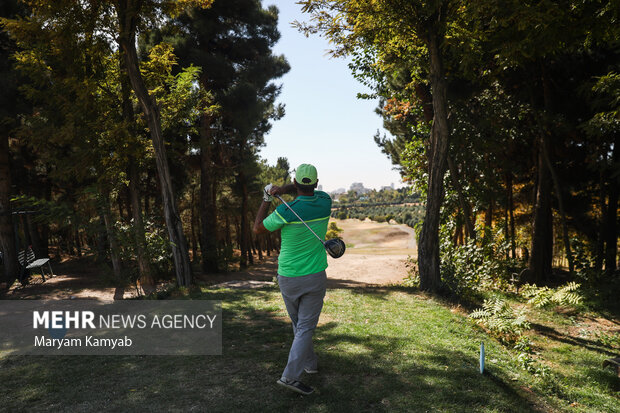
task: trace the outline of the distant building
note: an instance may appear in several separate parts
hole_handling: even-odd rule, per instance
[[[364,187],[363,183],[359,182],[355,182],[357,183],[352,183],[350,187],[350,190],[357,192],[359,194],[364,194],[371,191],[370,189]]]

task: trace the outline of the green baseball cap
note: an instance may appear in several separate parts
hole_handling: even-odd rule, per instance
[[[317,183],[317,170],[313,165],[309,164],[300,164],[296,170],[295,177],[296,181],[300,184],[305,185],[313,185]]]

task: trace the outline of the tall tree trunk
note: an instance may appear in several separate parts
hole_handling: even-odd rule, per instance
[[[467,232],[467,237],[472,239],[476,238],[475,228],[472,219],[471,207],[464,194],[460,180],[460,175],[458,169],[451,156],[447,155],[447,159],[451,180],[454,187],[457,192],[458,199],[461,211],[462,211],[464,219],[465,228]]]
[[[534,214],[533,232],[529,263],[530,275],[532,279],[527,281],[541,282],[550,280],[552,272],[553,238],[552,216],[551,201],[551,182],[549,170],[546,166],[543,153],[541,148],[539,148],[538,159],[538,176],[537,180],[538,184]],[[541,140],[540,145],[544,144]]]
[[[564,245],[566,257],[568,261],[570,274],[574,272],[574,265],[568,232],[568,228],[560,182],[554,167],[551,161],[548,149],[550,147],[545,137],[546,135],[543,131],[542,144],[542,151],[546,165],[549,170],[558,202],[561,217],[563,233],[563,237],[562,237]]]
[[[150,192],[149,188],[151,184],[151,174],[147,167],[147,171],[146,186],[144,196],[144,215],[148,221],[150,215]]]
[[[75,222],[73,226],[76,251],[77,251],[77,256],[80,257],[82,256],[82,248],[79,231],[79,226],[78,221],[76,216]]]
[[[509,214],[508,207],[506,207],[504,211],[504,238],[507,243],[510,238],[509,225]],[[506,261],[510,259],[510,251],[506,250],[505,257]]]
[[[192,186],[191,191],[191,201],[190,206],[191,216],[190,220],[191,224],[191,229],[190,236],[191,234],[192,254],[192,262],[194,263],[198,262],[198,243],[196,234],[197,222],[197,216],[195,212],[196,208],[195,205],[196,201],[195,190]]]
[[[146,246],[146,238],[144,224],[140,202],[140,174],[138,161],[132,154],[128,158],[128,169],[129,184],[127,188],[128,199],[133,220],[133,229],[134,241],[136,248],[136,258],[138,265],[140,287],[146,295],[153,292],[155,283],[151,269]],[[131,91],[129,81],[129,76],[126,64],[126,59],[120,58],[119,64],[121,71],[122,114],[125,122],[131,143],[134,144],[136,137],[135,118],[131,100]],[[128,150],[133,150],[132,144]]]
[[[485,218],[484,239],[484,243],[486,244],[491,242],[492,238],[492,233],[493,229],[492,228],[494,208],[494,199],[490,199],[488,207],[485,212]]]
[[[15,240],[16,236],[14,228],[10,203],[11,189],[11,178],[9,158],[9,151],[8,132],[0,126],[0,243],[3,251],[4,279],[9,287],[19,277],[19,268]]]
[[[36,257],[38,258],[46,256],[42,244],[41,236],[40,236],[36,222],[34,222],[33,217],[29,216],[25,216],[25,221],[31,242],[32,247]]]
[[[200,195],[200,206],[202,258],[202,268],[204,272],[209,273],[218,272],[217,233],[217,217],[216,202],[214,190],[215,184],[211,145],[211,117],[205,113],[201,118],[200,141],[201,152],[200,163],[201,180]]]
[[[617,268],[617,261],[616,261],[618,245],[617,217],[618,201],[618,187],[611,185],[609,191],[608,203],[607,207],[606,222],[607,222],[605,234],[605,274],[612,274]]]
[[[97,232],[97,260],[101,262],[105,261],[107,256],[107,251],[106,247],[107,243],[107,237],[105,221],[104,214],[100,209],[99,218],[99,224]]]
[[[122,49],[132,87],[139,101],[145,116],[152,140],[160,183],[164,215],[172,247],[177,283],[181,286],[189,286],[192,281],[192,270],[188,252],[188,248],[183,229],[181,220],[177,210],[161,126],[159,110],[156,103],[149,93],[144,83],[140,72],[135,40],[135,32],[138,18],[139,2],[130,0],[118,0],[116,4],[120,31],[118,38],[120,48]]]
[[[139,271],[139,280],[140,286],[146,294],[153,292],[155,283],[146,249],[146,241],[145,230],[140,205],[139,174],[137,160],[129,158],[129,190],[132,206],[134,239],[136,246],[136,252]]]
[[[246,268],[248,264],[248,251],[249,247],[248,236],[248,232],[249,228],[247,216],[248,212],[247,197],[247,187],[245,181],[245,177],[243,173],[239,172],[237,179],[241,194],[240,228],[239,229],[240,233],[239,242],[240,242],[241,258],[240,264],[242,268]]]
[[[617,223],[618,198],[619,194],[620,178],[611,174],[609,188],[608,202],[606,215],[605,248],[605,272],[609,275],[616,271],[617,267],[618,232]],[[612,159],[612,166],[618,165],[620,161],[620,139],[617,134],[615,141]]]
[[[437,26],[444,21],[439,18],[440,22],[432,23],[428,31],[428,39],[427,44],[430,57],[430,76],[433,99],[434,120],[431,130],[428,152],[428,187],[425,216],[420,237],[420,242],[418,248],[418,261],[420,273],[420,289],[435,292],[439,290],[441,286],[439,246],[439,232],[440,210],[443,200],[443,179],[445,171],[449,140],[449,132],[447,111],[448,107],[447,98],[447,85],[440,48],[443,38]]]
[[[22,232],[24,236],[25,244],[25,248],[31,247],[32,246],[32,242],[29,231],[28,232],[27,218],[26,214],[20,214],[18,219],[21,223],[21,227],[23,230]]]
[[[124,205],[123,207],[122,193],[119,191],[116,198],[119,217],[120,221],[126,222],[128,221],[126,217]]]
[[[40,224],[41,234],[42,257],[43,256],[48,258],[50,254],[49,249],[49,224],[46,222]],[[52,187],[50,182],[47,178],[42,181],[43,196],[47,201],[51,201],[52,195]],[[49,175],[49,170],[47,172]]]
[[[225,216],[225,227],[226,225],[225,239],[226,247],[232,250],[233,247],[232,244],[231,228],[229,216],[227,213]]]
[[[109,193],[102,193],[102,216],[103,214],[108,239],[110,246],[110,255],[114,275],[117,279],[121,279],[122,271],[120,256],[120,250],[114,229],[114,223],[113,225],[110,209],[110,202]]]
[[[604,259],[604,247],[606,235],[606,223],[607,213],[606,200],[607,196],[605,176],[605,172],[602,168],[599,172],[599,205],[600,213],[596,248],[595,267],[596,272],[602,271]],[[603,165],[606,165],[607,158],[606,157],[606,147],[602,152]]]
[[[254,242],[255,248],[257,252],[259,261],[262,261],[263,257],[263,254],[261,242],[261,236],[258,235],[254,237]]]
[[[506,180],[506,183],[508,195],[508,207],[510,223],[510,238],[512,259],[516,259],[516,248],[515,229],[514,210],[513,187],[513,178],[512,173],[508,172]]]

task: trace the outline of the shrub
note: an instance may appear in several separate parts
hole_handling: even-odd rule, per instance
[[[547,287],[542,287],[540,288],[535,285],[525,284],[521,289],[521,294],[524,298],[528,299],[528,303],[538,308],[547,307],[553,305],[575,306],[581,304],[583,299],[579,292],[580,284],[573,282],[571,282],[563,286],[554,289]]]
[[[144,225],[145,229],[146,254],[156,279],[169,279],[173,273],[173,260],[171,246],[165,228],[152,221],[146,221]],[[129,281],[134,282],[138,279],[138,269],[135,260],[137,254],[136,249],[133,224],[133,219],[129,224],[118,221],[114,225],[120,248],[121,260],[125,263]]]
[[[480,245],[477,240],[470,239],[463,245],[454,245],[452,238],[454,231],[454,223],[449,223],[442,226],[440,230],[440,268],[444,285],[451,293],[461,297],[475,292],[495,288],[505,289],[508,285],[508,276],[515,264],[513,260],[506,258],[506,251],[510,246],[498,236],[487,238],[486,242]]]
[[[530,328],[530,324],[526,319],[523,310],[515,311],[506,301],[499,297],[492,297],[484,301],[482,308],[475,310],[470,314],[470,318],[474,319],[478,324],[483,326],[489,330],[491,334],[495,336],[502,342],[511,343],[516,341],[521,335],[523,331]]]
[[[328,227],[328,230],[326,234],[326,238],[327,240],[332,239],[339,238],[341,233],[343,232],[343,229],[339,228],[335,222],[331,222]]]
[[[571,244],[573,255],[573,260],[577,278],[583,281],[584,283],[593,284],[600,280],[602,273],[596,270],[595,260],[585,244],[582,240],[575,238],[571,239]]]
[[[546,377],[550,372],[549,366],[539,365],[532,356],[534,352],[532,348],[532,344],[529,338],[521,335],[516,342],[513,349],[517,351],[517,358],[516,360],[520,367],[536,376]]]

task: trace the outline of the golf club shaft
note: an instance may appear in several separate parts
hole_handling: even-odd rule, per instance
[[[290,206],[287,202],[282,199],[279,195],[273,195],[277,198],[285,205],[289,208],[298,219],[312,232],[323,245],[325,245],[325,241],[320,238],[307,224]]]

